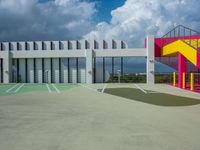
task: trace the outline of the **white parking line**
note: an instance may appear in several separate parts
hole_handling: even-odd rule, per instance
[[[56,84],[52,84],[53,88],[55,89],[57,93],[60,93],[60,90],[54,85]]]
[[[86,86],[82,84],[78,84],[81,86],[88,89],[93,91],[98,92],[97,89],[94,89],[90,87]]]
[[[102,92],[103,94],[108,84],[105,84],[102,90]]]
[[[147,91],[146,91],[140,87],[136,84],[134,84],[135,87],[140,90],[144,93],[147,94]]]
[[[159,93],[161,92],[152,91],[150,92],[147,93]]]
[[[8,93],[20,84],[16,84],[10,88],[6,91]]]
[[[52,92],[48,84],[46,84],[46,86],[50,94]]]
[[[23,84],[17,88],[14,92],[15,93],[16,93],[26,84]]]

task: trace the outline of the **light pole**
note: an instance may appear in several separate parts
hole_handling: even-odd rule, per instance
[[[121,70],[117,70],[118,76],[118,83],[120,83]]]
[[[12,69],[13,82],[17,82],[17,70],[15,66],[13,64]]]
[[[46,82],[49,83],[49,70],[47,70],[45,71],[46,75],[47,79],[46,77]]]

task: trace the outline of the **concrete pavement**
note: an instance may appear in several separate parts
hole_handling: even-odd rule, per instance
[[[0,97],[0,149],[5,150],[93,150],[179,150],[199,150],[200,148],[200,121],[199,117],[200,111],[200,105],[196,105],[179,107],[168,107],[158,106],[136,101],[101,93],[80,86],[61,93],[36,92],[28,93],[22,93],[15,95]],[[150,87],[151,90],[164,91],[172,94],[176,90],[168,90],[168,87],[164,88],[162,84],[155,87]],[[181,90],[181,93],[198,99],[198,95],[185,92]],[[103,88],[103,83],[89,86],[92,88]],[[130,86],[130,84],[123,85],[111,84],[107,87]],[[149,88],[144,85],[139,85],[144,88]]]

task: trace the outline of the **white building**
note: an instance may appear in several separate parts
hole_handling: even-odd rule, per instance
[[[95,68],[95,60],[99,57],[103,58],[110,57],[114,59],[114,57],[119,57],[123,60],[123,57],[142,56],[147,56],[147,83],[154,83],[154,38],[150,36],[147,39],[147,48],[135,48],[129,49],[127,44],[123,41],[116,40],[104,41],[105,40],[99,41],[94,40],[88,41],[89,40],[71,41],[44,41],[22,42],[4,42],[0,43],[0,83],[22,82],[23,83],[94,83],[94,78],[96,78],[95,71],[99,68]],[[103,81],[105,81],[105,66],[103,72]]]

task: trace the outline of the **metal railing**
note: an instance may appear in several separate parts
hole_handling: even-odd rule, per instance
[[[180,25],[177,26],[173,29],[171,30],[163,36],[162,37],[162,47],[173,42],[177,40],[181,40],[192,47],[198,50],[199,50],[200,44],[200,32],[194,30],[190,28]]]

